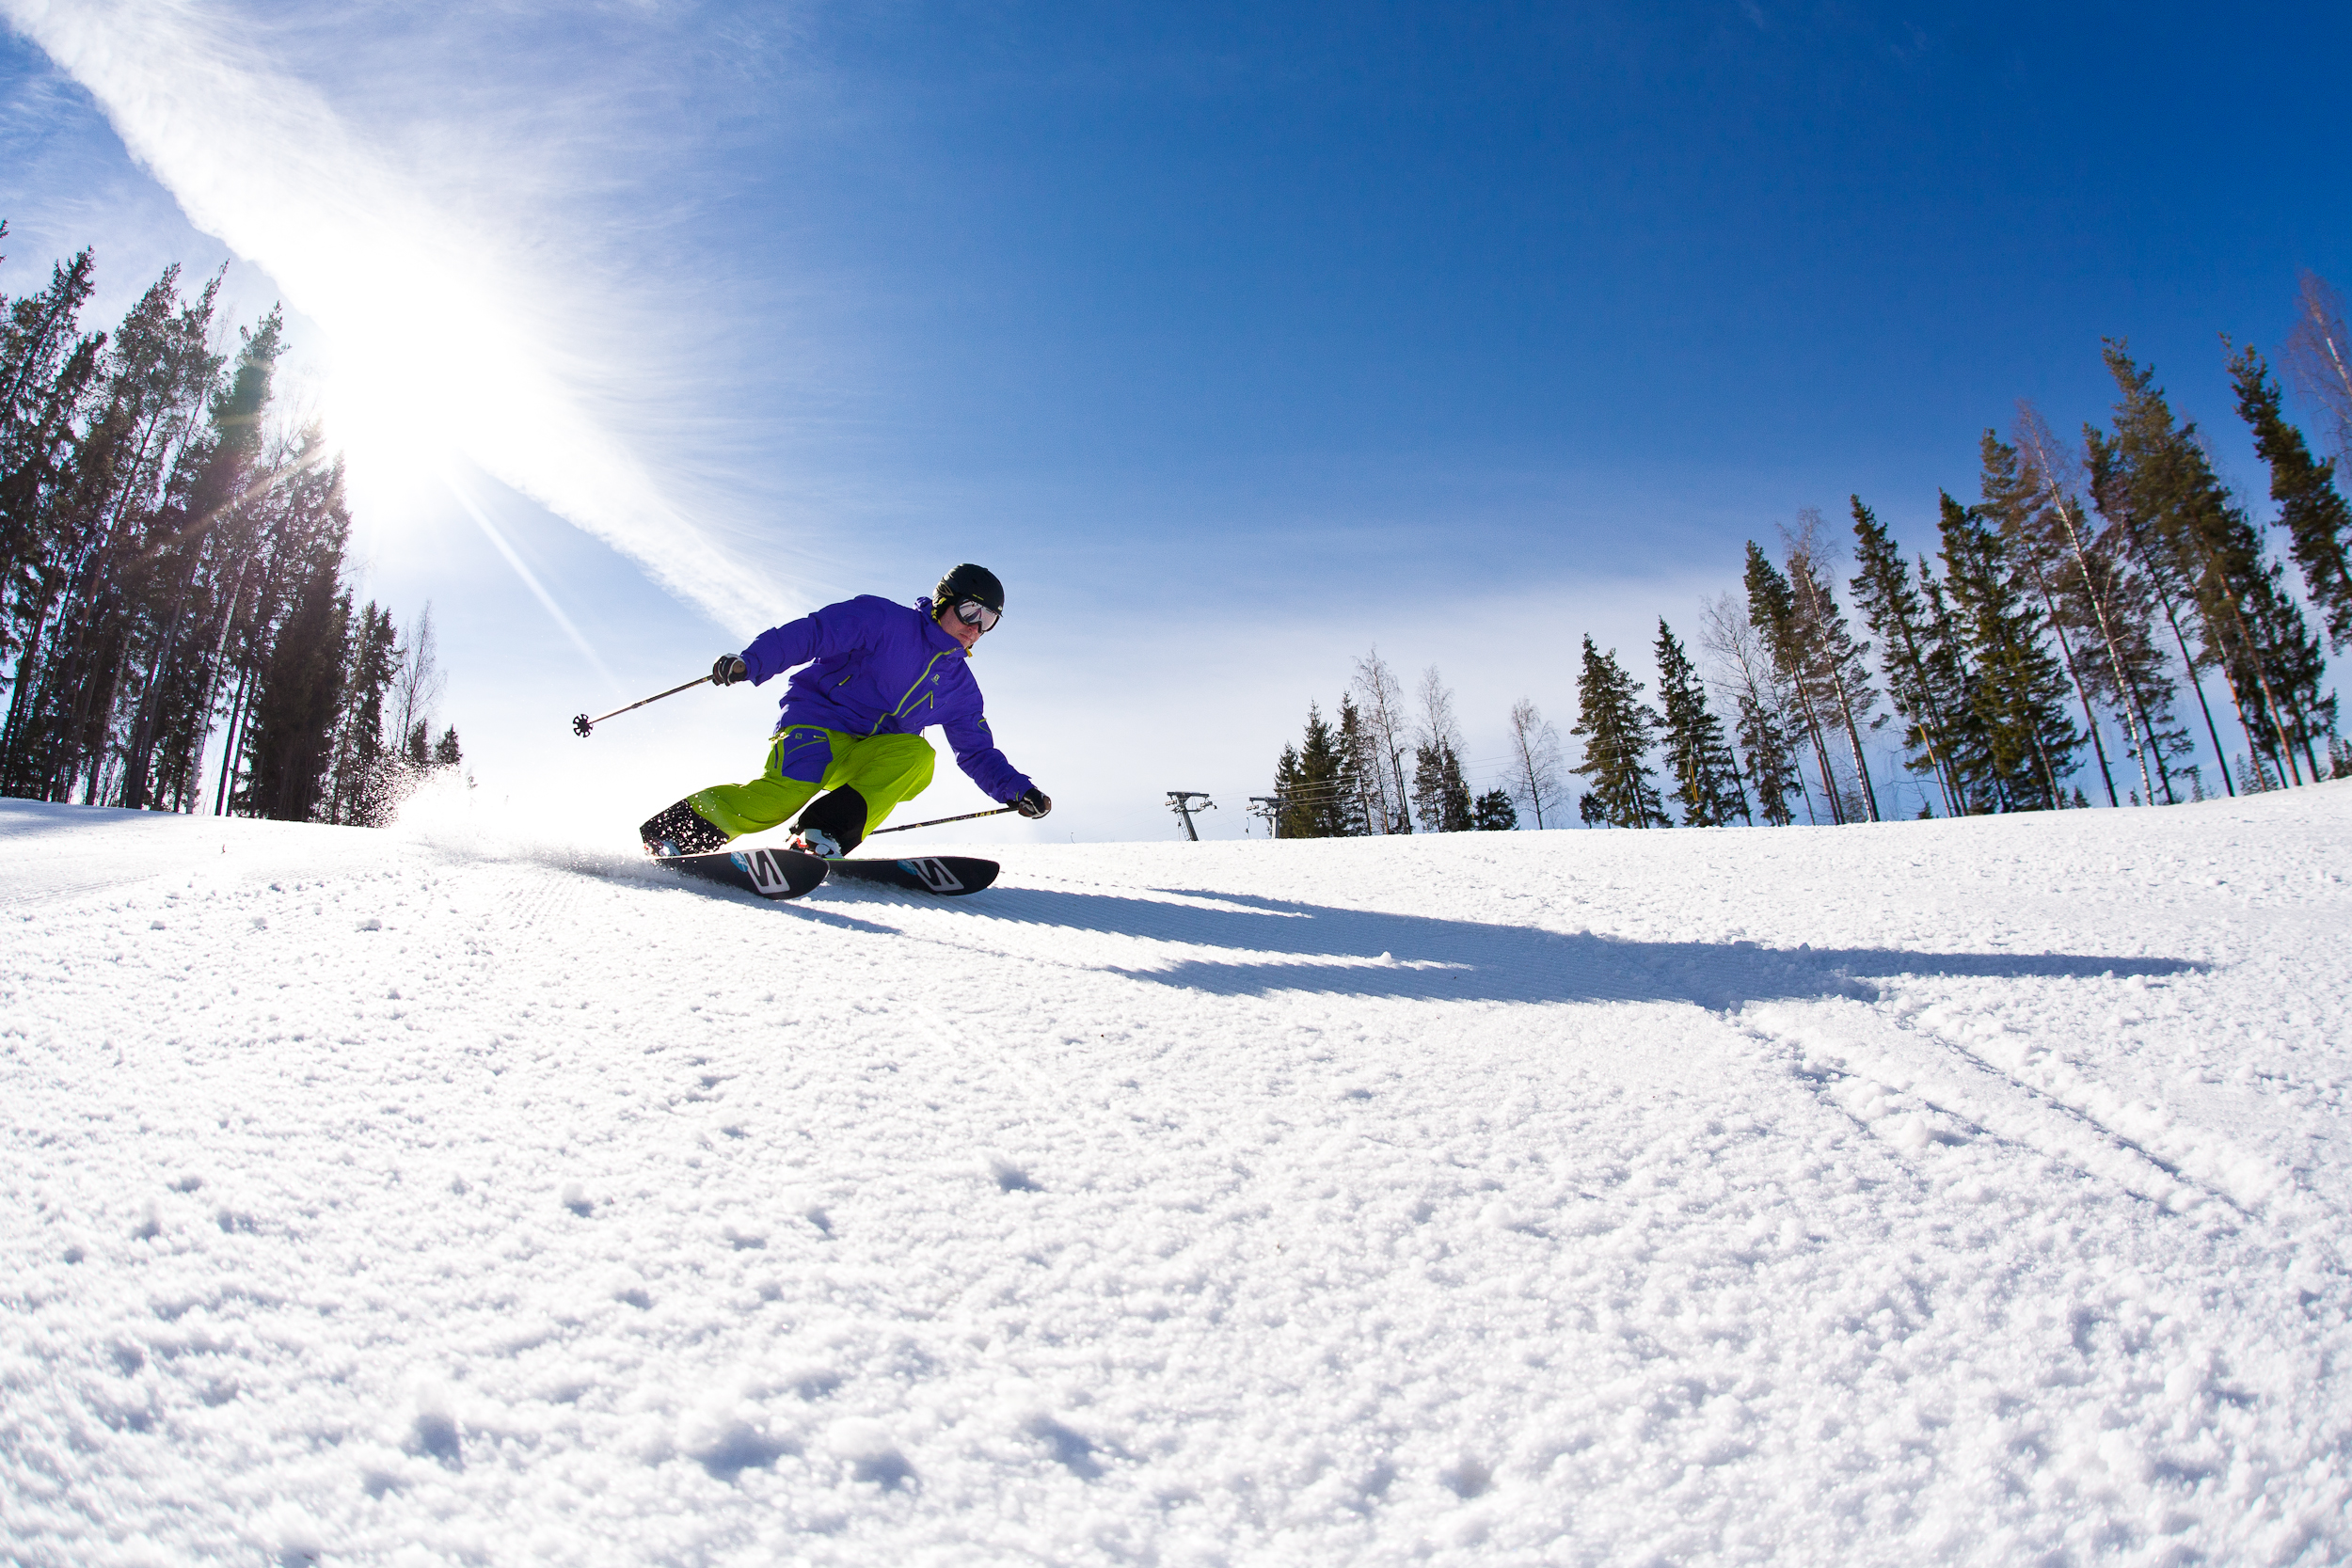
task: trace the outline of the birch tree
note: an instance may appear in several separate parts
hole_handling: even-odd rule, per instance
[[[1556,818],[1565,800],[1561,742],[1555,726],[1544,719],[1532,700],[1524,697],[1514,705],[1509,714],[1512,741],[1512,778],[1510,792],[1514,800],[1526,807],[1539,831],[1545,828],[1548,811]]]
[[[1371,789],[1377,792],[1377,831],[1384,833],[1407,833],[1413,831],[1402,758],[1413,748],[1412,734],[1402,688],[1375,646],[1355,661],[1354,689],[1369,755],[1364,760]]]

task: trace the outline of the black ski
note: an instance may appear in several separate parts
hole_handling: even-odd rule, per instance
[[[954,856],[898,858],[895,860],[848,859],[825,863],[830,879],[878,884],[945,896],[961,896],[989,887],[998,875],[999,863],[989,860]]]
[[[788,847],[763,847],[738,851],[723,849],[692,855],[654,857],[657,863],[689,877],[756,894],[778,902],[803,897],[828,879],[885,886],[943,896],[959,896],[980,891],[993,883],[1000,867],[994,861],[957,856],[827,861]]]
[[[738,851],[723,849],[692,855],[654,857],[657,863],[691,877],[746,891],[778,901],[800,898],[825,881],[829,865],[821,858],[787,847],[762,847]]]

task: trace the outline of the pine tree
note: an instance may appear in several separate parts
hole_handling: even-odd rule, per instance
[[[1710,711],[1697,672],[1662,617],[1655,650],[1660,671],[1659,695],[1663,711],[1663,737],[1667,777],[1674,783],[1670,797],[1680,805],[1686,826],[1726,826],[1750,815],[1735,759],[1717,717]]]
[[[2092,699],[2068,634],[2068,620],[2059,607],[2057,578],[2065,562],[2052,526],[2052,507],[2042,474],[2022,461],[2019,451],[1988,428],[1980,440],[1982,515],[1998,531],[2010,561],[2013,579],[2029,592],[2058,649],[2060,664],[2076,696],[2110,807],[2120,804]]]
[[[1851,498],[1855,534],[1857,573],[1850,581],[1855,603],[1881,647],[1890,702],[1905,725],[1906,768],[1933,776],[1942,791],[1947,815],[1962,815],[1963,796],[1954,761],[1952,715],[1965,700],[1951,679],[1948,660],[1934,659],[1933,625],[1889,531],[1856,496]]]
[[[348,608],[338,592],[349,525],[341,473],[315,425],[294,437],[264,430],[282,323],[275,310],[246,332],[233,366],[214,349],[218,276],[184,298],[173,266],[137,299],[114,333],[80,335],[77,315],[95,284],[87,253],[54,270],[50,288],[32,299],[0,300],[0,652],[13,662],[0,735],[0,791],[39,798],[191,812],[205,804],[205,752],[217,727],[224,746],[212,809],[315,816],[344,687],[339,665]],[[375,730],[386,763],[423,715],[403,712],[400,724]],[[361,813],[380,820],[385,800]]]
[[[215,652],[220,668],[215,681],[226,699],[222,749],[215,812],[259,812],[254,770],[260,767],[257,705],[279,641],[306,588],[323,562],[338,574],[350,530],[340,459],[331,459],[322,432],[315,423],[275,441],[268,482],[237,524],[251,531],[250,556],[231,594],[229,616]]]
[[[2260,539],[2213,472],[2193,423],[2176,421],[2152,371],[2136,365],[2122,341],[2109,341],[2103,353],[2120,391],[2113,440],[2093,443],[2093,469],[2130,525],[2133,541],[2165,594],[2179,635],[2177,601],[2193,610],[2201,634],[2197,661],[2224,674],[2250,754],[2269,758],[2284,780],[2301,782],[2303,763],[2317,770],[2313,741],[2333,724],[2318,689],[2324,671],[2317,641],[2283,585],[2282,569],[2263,556]]]
[[[1801,510],[1799,530],[1783,533],[1788,546],[1788,581],[1794,616],[1791,629],[1814,689],[1821,695],[1823,726],[1841,734],[1846,740],[1861,815],[1875,822],[1880,815],[1864,747],[1863,731],[1883,721],[1870,719],[1877,700],[1867,672],[1868,644],[1854,641],[1836,599],[1827,569],[1831,547],[1820,511],[1809,507]]]
[[[1584,737],[1584,760],[1572,770],[1589,780],[1590,820],[1600,820],[1622,828],[1670,827],[1645,757],[1660,721],[1655,714],[1637,700],[1643,686],[1631,680],[1612,653],[1600,654],[1587,634],[1582,643],[1582,666],[1579,680],[1580,718],[1570,734]]]
[[[463,764],[463,754],[458,734],[454,726],[451,724],[435,745],[433,761],[436,768],[453,768]]]
[[[2187,632],[2195,612],[2183,574],[2154,522],[2140,508],[2161,499],[2145,494],[2155,487],[2137,482],[2137,467],[2121,440],[2111,440],[2086,421],[2084,440],[2093,504],[2106,525],[2099,539],[2106,553],[2126,562],[2146,589],[2145,601],[2150,610],[2152,641],[2156,640],[2152,624],[2159,616],[2186,674],[2228,794],[2235,792],[2201,676],[2212,661],[2190,648]],[[2196,767],[2186,768],[2192,800],[2206,799]]]
[[[1274,806],[1270,828],[1272,835],[1277,838],[1307,836],[1301,814],[1305,794],[1301,782],[1298,752],[1295,743],[1285,743],[1278,763],[1273,787]]]
[[[1434,664],[1423,672],[1420,685],[1421,720],[1416,747],[1413,802],[1422,831],[1455,832],[1470,831],[1472,824],[1472,801],[1459,767],[1460,735],[1453,705],[1453,695]]]
[[[1940,497],[1943,552],[1960,629],[1973,667],[1971,706],[1987,742],[1986,771],[1993,797],[2003,810],[2055,809],[2062,802],[2062,782],[2074,769],[2073,756],[2083,741],[2065,716],[2066,684],[2062,670],[2040,641],[2036,617],[2012,572],[2006,546],[1975,512],[1962,506],[1947,493]]]
[[[1788,826],[1794,823],[1788,798],[1802,794],[1803,784],[1794,750],[1776,711],[1743,694],[1738,701],[1735,733],[1747,760],[1748,778],[1767,826]]]
[[[254,703],[251,779],[246,808],[252,814],[278,820],[309,821],[320,815],[326,776],[334,757],[336,720],[342,705],[345,635],[350,614],[349,595],[339,591],[337,561],[316,560],[291,612],[278,634]]]
[[[1375,781],[1377,765],[1367,728],[1351,694],[1343,692],[1336,741],[1337,762],[1331,826],[1336,836],[1364,836],[1379,831],[1375,824],[1379,820],[1381,805]]]
[[[96,285],[92,259],[87,249],[54,270],[48,290],[8,303],[5,323],[0,325],[0,656],[20,655],[14,687],[22,692],[48,607],[62,584],[48,579],[57,499],[68,482],[76,443],[75,419],[101,368],[103,335],[81,336],[79,314]]]
[[[2352,640],[2352,513],[2334,483],[2334,462],[2313,460],[2301,433],[2282,418],[2280,391],[2257,351],[2249,345],[2230,364],[2240,413],[2253,434],[2257,451],[2271,470],[2270,497],[2280,507],[2279,525],[2289,533],[2291,555],[2301,571],[2311,602],[2321,613],[2331,647],[2341,652]]]
[[[1280,803],[1277,832],[1283,838],[1317,838],[1338,836],[1347,832],[1349,799],[1357,790],[1354,784],[1346,775],[1341,737],[1322,716],[1317,704],[1311,702],[1302,742],[1295,747],[1286,746],[1277,772],[1275,793]]]
[[[1807,677],[1811,662],[1790,583],[1753,540],[1748,542],[1745,581],[1749,602],[1749,616],[1768,651],[1776,681],[1790,692],[1801,740],[1809,744],[1834,822],[1843,823],[1845,816],[1830,758],[1820,693]]]
[[[1473,802],[1461,771],[1458,755],[1451,739],[1423,740],[1416,749],[1416,767],[1414,776],[1414,804],[1424,832],[1462,832],[1473,829]]]
[[[1950,750],[1949,761],[1963,815],[1984,814],[2004,809],[1995,785],[1991,732],[1984,721],[1979,698],[1982,682],[1972,661],[1966,624],[1943,580],[1936,578],[1928,558],[1921,555],[1915,567],[1927,629],[1924,657],[1929,677],[1937,690],[1950,694],[1947,736]]]
[[[218,526],[246,496],[262,449],[262,421],[271,395],[274,365],[280,352],[282,318],[274,310],[247,334],[233,374],[211,398],[207,435],[182,450],[185,476],[156,519],[155,537],[141,558],[154,564],[141,619],[140,670],[129,696],[121,804],[135,809],[148,806],[151,781],[159,777],[177,797],[186,793],[194,748],[212,724],[213,674],[208,658],[229,608],[224,589],[239,576],[241,537]]]
[[[1790,705],[1747,610],[1734,595],[1726,594],[1703,605],[1703,642],[1721,673],[1718,689],[1727,698],[1734,718],[1734,736],[1746,759],[1746,779],[1755,800],[1754,811],[1770,826],[1790,826],[1795,818],[1789,798],[1804,796],[1803,782],[1784,717]]]
[[[2031,404],[2020,400],[2015,439],[2026,471],[2042,498],[2033,549],[2054,586],[2060,617],[2091,649],[2080,671],[2084,685],[2122,725],[2140,778],[2139,799],[2174,800],[2170,760],[2191,754],[2194,746],[2170,715],[2176,689],[2153,636],[2155,610],[2152,587],[2119,548],[2112,532],[2104,540],[2093,531],[2077,498],[2076,465]]]
[[[1510,791],[1498,787],[1479,796],[1474,804],[1473,826],[1477,831],[1508,832],[1515,831],[1518,824],[1517,813]]]
[[[119,759],[113,749],[119,703],[153,563],[145,554],[183,448],[200,433],[201,411],[221,362],[208,345],[217,277],[191,303],[181,300],[175,264],[135,302],[106,347],[72,453],[71,470],[51,498],[41,638],[25,678],[12,695],[8,755],[0,760],[1,789],[33,798],[98,803],[119,783]]]

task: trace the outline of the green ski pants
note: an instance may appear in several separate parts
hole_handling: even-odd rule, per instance
[[[862,736],[808,726],[793,726],[775,735],[762,776],[741,784],[717,784],[695,792],[687,799],[695,813],[733,837],[762,832],[787,821],[818,792],[852,787],[867,802],[866,834],[879,827],[897,805],[920,794],[931,783],[936,758],[932,746],[918,735],[895,734]],[[792,775],[819,772],[820,776],[807,779]]]

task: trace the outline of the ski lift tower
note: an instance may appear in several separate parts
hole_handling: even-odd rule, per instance
[[[1256,809],[1250,814],[1263,816],[1268,825],[1270,838],[1279,838],[1279,817],[1286,802],[1281,796],[1248,797],[1252,806]]]
[[[1188,840],[1198,843],[1198,834],[1192,819],[1192,813],[1215,808],[1215,803],[1205,791],[1168,791],[1170,807],[1182,819]],[[1190,804],[1195,800],[1200,801],[1199,805]]]

